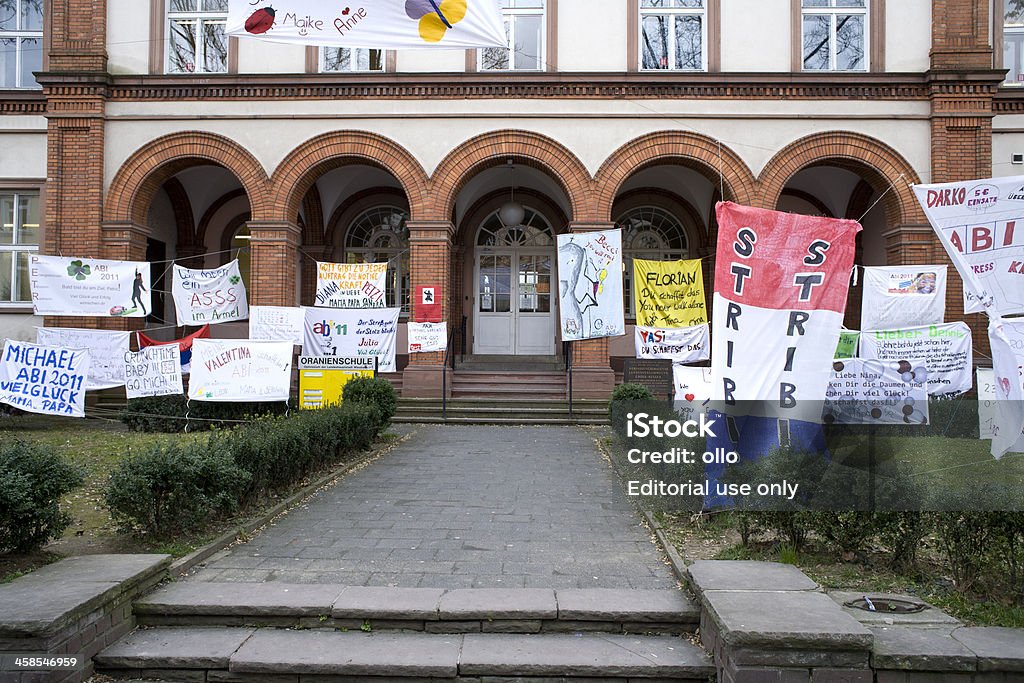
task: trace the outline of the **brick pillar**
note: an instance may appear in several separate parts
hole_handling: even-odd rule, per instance
[[[409,232],[410,253],[411,321],[418,321],[415,297],[416,287],[433,285],[441,288],[443,318],[450,326],[456,322],[451,320],[452,306],[452,241],[456,227],[449,221],[406,221]],[[439,352],[410,354],[409,362],[403,373],[402,397],[433,398],[441,397],[443,373],[447,372],[444,363],[444,353]],[[450,396],[451,384],[449,380],[447,389]]]
[[[251,279],[248,303],[258,305],[295,306],[298,298],[299,246],[301,242],[301,229],[295,222],[259,221],[250,221],[248,225],[250,232]]]
[[[615,375],[610,363],[609,343],[607,338],[571,342],[572,349],[573,381],[573,398],[609,399],[615,384]],[[568,230],[573,233],[583,233],[613,229],[616,225],[611,222],[571,222]]]

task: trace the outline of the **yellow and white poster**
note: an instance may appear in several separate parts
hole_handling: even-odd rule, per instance
[[[375,263],[340,263],[318,262],[318,276],[315,306],[329,308],[363,309],[386,308],[385,290],[386,286],[387,262]]]
[[[643,327],[666,328],[692,327],[705,324],[707,319],[704,288],[700,260],[656,261],[633,259],[633,293],[636,324]]]
[[[376,359],[371,357],[299,356],[299,377],[300,407],[304,409],[314,409],[341,403],[343,390],[348,381],[357,377],[375,377]]]

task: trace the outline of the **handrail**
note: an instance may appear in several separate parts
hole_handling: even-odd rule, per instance
[[[449,357],[451,358],[452,369],[454,372],[455,363],[454,354],[452,354],[453,339],[457,328],[453,326],[449,328],[442,369],[442,420],[447,421],[447,375],[448,371]]]
[[[563,352],[565,356],[566,369],[568,377],[568,396],[569,416],[570,420],[574,420],[573,389],[573,377],[572,370],[573,366],[572,349],[572,342],[563,342]]]

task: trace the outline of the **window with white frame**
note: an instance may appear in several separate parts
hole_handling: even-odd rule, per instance
[[[685,70],[698,71],[707,69],[706,49],[706,0],[639,0],[640,4],[640,63],[643,70]]]
[[[867,0],[802,0],[801,24],[802,28],[802,64],[804,70],[819,71],[867,71],[868,13]]]
[[[33,73],[42,70],[43,44],[43,0],[0,0],[0,88],[39,88]]]
[[[167,73],[222,73],[228,71],[228,39],[226,32],[228,0],[168,0],[167,23]]]
[[[320,72],[357,72],[384,71],[384,51],[379,49],[332,47],[325,46],[320,48]]]
[[[351,223],[345,238],[345,263],[388,263],[386,297],[388,307],[400,306],[404,315],[409,313],[410,268],[409,233],[406,224],[408,212],[398,207],[381,205],[363,212]]]
[[[640,206],[627,211],[617,219],[616,224],[622,231],[624,282],[623,286],[624,302],[627,317],[635,317],[633,302],[633,259],[662,261],[688,259],[689,249],[686,231],[680,220],[664,209],[654,206]]]
[[[30,303],[31,299],[29,276],[29,259],[38,249],[40,233],[40,204],[38,192],[29,192],[0,190],[0,304]]]
[[[1019,86],[1024,85],[1024,0],[1004,0],[1003,15],[1003,58],[1002,67],[1008,70],[1004,84]]]
[[[523,70],[543,70],[545,63],[545,0],[501,0],[505,29],[508,40],[508,48],[484,48],[479,51],[479,67],[481,71],[494,70],[518,71]]]

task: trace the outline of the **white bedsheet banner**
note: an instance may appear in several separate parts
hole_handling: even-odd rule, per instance
[[[378,372],[394,372],[396,368],[395,361],[398,323],[401,308],[373,309],[338,309],[305,307],[303,356],[375,357],[379,359]]]
[[[30,257],[30,285],[35,315],[114,317],[144,317],[152,311],[150,287],[150,264],[146,262],[131,262],[42,255],[34,254]]]
[[[422,353],[443,351],[447,349],[447,341],[448,327],[446,322],[435,323],[427,322],[418,323],[410,321],[407,325],[408,339],[408,353]]]
[[[903,362],[912,367],[919,367],[923,362],[909,357],[897,361],[887,362],[874,360],[854,359],[837,360],[833,364],[833,372],[823,409],[823,421],[827,423],[846,424],[927,424],[929,419],[928,391],[924,381],[901,371]]]
[[[184,394],[179,346],[175,344],[146,347],[137,352],[126,351],[121,359],[125,375],[126,394],[128,399],[153,396]]]
[[[341,263],[317,262],[317,289],[315,297],[317,307],[361,309],[386,307],[386,284],[388,263]]]
[[[6,340],[3,349],[3,356],[0,360],[0,403],[4,403],[28,412],[75,417],[84,417],[86,381],[89,373],[90,359],[88,351],[84,349],[70,349]]]
[[[621,229],[585,233],[563,234],[557,236],[561,335],[562,341],[571,341],[624,335],[625,331]]]
[[[637,358],[671,359],[676,363],[686,363],[707,360],[710,356],[710,338],[708,324],[687,327],[666,329],[636,326],[634,334],[635,338],[635,352]]]
[[[304,319],[304,310],[300,307],[258,306],[254,305],[249,308],[249,338],[255,340],[280,341],[289,341],[296,345],[302,345],[303,341]]]
[[[214,324],[244,320],[248,318],[249,312],[245,287],[239,269],[238,261],[234,260],[224,266],[212,269],[194,270],[175,265],[173,269],[172,293],[175,306],[178,325],[197,325]]]
[[[884,331],[862,332],[859,354],[861,358],[901,363],[901,374],[909,373],[920,379],[923,374],[927,379],[928,393],[932,396],[969,391],[972,386],[972,362],[973,356],[971,330],[964,322],[914,327]],[[906,359],[923,359],[923,365],[911,366]]]
[[[86,390],[95,390],[111,388],[125,385],[125,367],[123,361],[123,355],[130,350],[130,332],[71,328],[54,328],[38,327],[36,341],[39,345],[88,350],[90,357],[90,368],[86,383]]]
[[[288,400],[290,394],[293,345],[289,342],[273,341],[196,339],[192,347],[192,364],[188,396],[190,400],[212,401],[271,402]]]
[[[947,266],[943,265],[914,266],[864,267],[861,330],[886,330],[904,327],[938,324],[944,323],[947,271]]]

